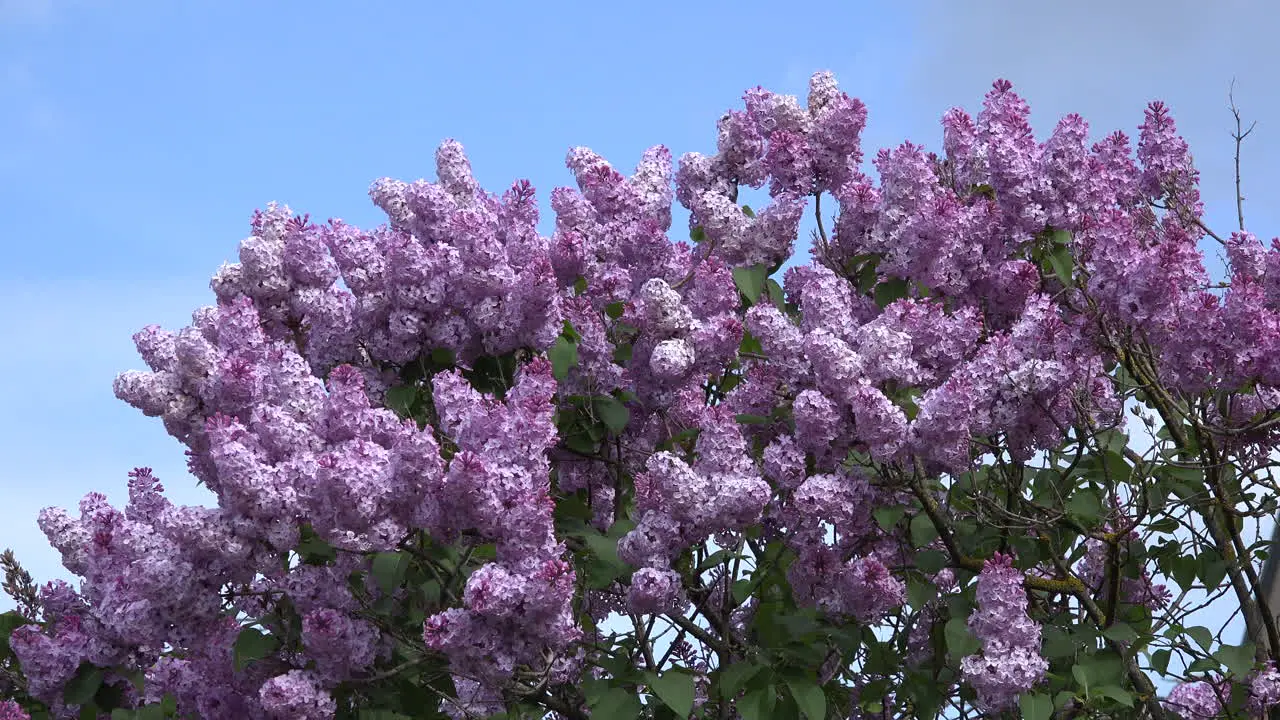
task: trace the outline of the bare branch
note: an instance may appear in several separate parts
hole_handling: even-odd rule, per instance
[[[1240,112],[1234,100],[1234,89],[1235,79],[1233,78],[1229,92],[1229,108],[1235,120],[1236,128],[1232,135],[1235,142],[1234,168],[1235,180],[1238,227],[1242,233],[1245,229],[1243,210],[1244,197],[1242,193],[1241,158],[1241,149],[1242,141],[1256,128],[1256,121],[1246,130],[1242,130],[1242,121]]]

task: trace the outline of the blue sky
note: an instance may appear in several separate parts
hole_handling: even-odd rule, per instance
[[[1079,2],[859,3],[686,2],[602,3],[589,2],[379,3],[50,0],[0,0],[0,332],[8,347],[0,356],[0,495],[4,502],[0,546],[11,546],[40,580],[66,575],[33,522],[39,507],[71,507],[95,488],[120,503],[129,469],[151,465],[179,501],[202,502],[208,497],[186,476],[181,448],[153,421],[113,398],[110,381],[122,370],[140,367],[129,336],[143,325],[185,326],[193,308],[211,302],[207,279],[222,261],[232,260],[253,209],[275,199],[314,216],[372,225],[381,220],[365,194],[375,177],[430,178],[434,148],[446,136],[464,143],[480,181],[493,191],[526,177],[537,187],[549,231],[548,191],[572,181],[562,162],[568,147],[586,144],[628,172],[644,149],[659,142],[679,153],[714,150],[716,119],[754,85],[803,95],[810,73],[826,68],[869,106],[867,152],[908,139],[940,147],[939,117],[954,104],[976,111],[992,79],[1007,76],[1032,105],[1041,138],[1065,112],[1079,111],[1100,135],[1118,128],[1135,135],[1148,99],[1169,101],[1202,169],[1211,225],[1229,230],[1234,219],[1227,86],[1235,77],[1237,102],[1258,128],[1245,146],[1247,213],[1258,235],[1276,235],[1280,105],[1272,90],[1280,63],[1272,50],[1273,12],[1265,2]]]

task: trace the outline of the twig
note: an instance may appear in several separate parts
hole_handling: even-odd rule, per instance
[[[1236,199],[1239,231],[1244,232],[1245,224],[1243,213],[1243,203],[1244,199],[1241,188],[1241,148],[1242,142],[1253,130],[1256,126],[1256,121],[1251,124],[1248,130],[1242,131],[1242,122],[1240,112],[1234,101],[1234,89],[1235,79],[1233,78],[1229,92],[1229,108],[1235,120],[1236,127],[1233,137],[1235,144],[1235,177]]]

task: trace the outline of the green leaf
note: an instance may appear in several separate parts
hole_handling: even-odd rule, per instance
[[[1073,283],[1073,277],[1074,263],[1068,246],[1064,245],[1057,245],[1048,257],[1048,261],[1057,279],[1066,287],[1071,287]]]
[[[1019,700],[1019,704],[1023,720],[1049,720],[1054,710],[1054,705],[1051,697],[1044,693],[1022,694]]]
[[[623,343],[616,346],[613,355],[613,362],[620,366],[626,367],[631,361],[634,350],[634,346],[630,343]]]
[[[750,414],[735,414],[735,419],[738,423],[742,424],[765,425],[772,424],[773,420],[767,416],[763,416]]]
[[[89,705],[101,686],[104,678],[104,672],[102,668],[97,667],[87,661],[82,662],[75,673],[65,686],[63,696],[65,702],[69,705]]]
[[[827,700],[824,692],[814,679],[807,677],[792,677],[785,680],[792,697],[805,717],[811,720],[826,720]]]
[[[595,413],[608,429],[615,434],[620,434],[626,427],[630,418],[630,412],[624,404],[612,396],[600,395],[593,398],[593,406]]]
[[[1066,509],[1070,515],[1087,525],[1092,525],[1099,519],[1102,513],[1102,504],[1097,494],[1093,490],[1085,488],[1078,491],[1071,496],[1066,505]]]
[[[694,678],[690,674],[676,670],[670,670],[660,675],[647,672],[648,683],[656,695],[681,718],[686,717],[692,712],[695,692]]]
[[[1083,690],[1086,698],[1090,695],[1090,681],[1089,674],[1083,666],[1078,664],[1072,666],[1072,675]]]
[[[385,405],[403,419],[411,414],[412,406],[417,397],[418,390],[416,386],[410,385],[401,385],[387,389],[385,396]]]
[[[917,553],[915,560],[917,568],[923,572],[929,574],[935,574],[947,566],[948,562],[948,556],[943,552],[938,550],[928,549]]]
[[[1171,651],[1168,649],[1160,649],[1152,653],[1151,658],[1151,667],[1161,675],[1167,674],[1168,667],[1171,657]]]
[[[1194,626],[1196,627],[1186,628],[1185,632],[1206,652],[1210,650],[1213,640],[1213,635],[1209,628],[1201,626]]]
[[[892,506],[888,507],[879,507],[873,510],[873,517],[881,528],[886,531],[891,531],[906,514],[906,508],[902,506]]]
[[[955,658],[961,658],[973,654],[979,650],[982,645],[969,629],[964,618],[953,617],[946,624],[944,630],[948,650]]]
[[[787,312],[784,289],[776,280],[769,278],[766,282],[766,292],[768,296],[779,311],[785,313]]]
[[[756,215],[752,208],[748,205],[744,204],[742,207],[742,210],[745,215],[751,218],[755,218]]]
[[[626,720],[639,717],[642,711],[642,707],[638,695],[619,687],[609,687],[597,695],[587,694],[588,703],[592,710],[592,717],[613,718],[620,720]]]
[[[755,689],[747,693],[737,704],[737,709],[743,720],[774,720],[773,712],[776,701],[776,689],[770,685]]]
[[[769,268],[762,264],[749,267],[736,267],[731,271],[736,286],[746,299],[748,305],[753,305],[764,291]]]
[[[910,522],[910,534],[913,544],[917,547],[922,547],[927,545],[938,537],[938,532],[932,521],[927,514],[921,513],[914,516]]]
[[[1255,643],[1250,642],[1240,646],[1222,645],[1213,655],[1230,673],[1238,678],[1243,678],[1253,670],[1255,658],[1256,647]]]
[[[234,667],[237,672],[243,671],[251,662],[267,657],[278,645],[278,640],[273,636],[268,635],[253,627],[245,627],[240,632],[233,646],[233,661]]]
[[[588,567],[589,571],[588,583],[593,589],[602,589],[611,585],[613,581],[628,573],[632,569],[618,557],[617,549],[618,539],[603,535],[589,528],[576,535],[583,540],[597,562]]]
[[[310,524],[305,523],[300,526],[300,541],[296,550],[304,564],[315,565],[325,565],[332,561],[336,558],[336,550],[328,543],[317,535]]]
[[[379,552],[373,558],[370,571],[379,588],[384,594],[389,595],[403,583],[409,564],[410,558],[407,553],[397,552]]]
[[[1095,688],[1092,692],[1096,695],[1106,697],[1128,707],[1132,707],[1134,703],[1134,696],[1128,691],[1114,685],[1102,685]]]
[[[910,606],[914,608],[922,608],[937,596],[937,589],[932,583],[921,580],[915,577],[909,577],[907,584],[907,600]]]
[[[735,697],[745,685],[765,668],[749,662],[744,662],[730,665],[717,671],[717,676],[722,696],[730,698]]]
[[[133,717],[136,720],[162,720],[169,714],[161,704],[149,704],[141,707],[134,711]]]
[[[1138,639],[1138,634],[1132,627],[1125,623],[1118,622],[1102,631],[1103,636],[1114,641],[1126,643],[1132,643]]]
[[[895,277],[882,281],[875,286],[874,297],[877,307],[884,308],[895,301],[906,297],[909,289],[909,283],[904,279]]]
[[[560,381],[564,380],[567,376],[569,369],[576,366],[579,362],[577,346],[564,336],[559,336],[555,343],[547,352],[553,371],[553,376]]]
[[[700,226],[695,226],[690,231],[690,239],[695,243],[701,243],[707,240],[704,229]]]
[[[624,314],[625,308],[625,304],[622,300],[605,305],[605,310],[606,314],[610,319],[617,320]]]
[[[1211,548],[1200,554],[1198,558],[1199,568],[1199,576],[1207,588],[1218,588],[1225,579],[1227,568],[1227,562],[1217,550]]]
[[[1044,629],[1042,649],[1042,654],[1049,659],[1072,657],[1076,654],[1076,645],[1071,636],[1066,630],[1052,625],[1046,625]]]

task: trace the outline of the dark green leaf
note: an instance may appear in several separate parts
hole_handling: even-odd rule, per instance
[[[1207,588],[1215,588],[1220,587],[1226,576],[1227,568],[1227,562],[1218,551],[1211,548],[1202,553],[1198,558],[1199,568],[1199,576]]]
[[[1066,504],[1066,509],[1070,515],[1087,525],[1092,525],[1099,519],[1102,513],[1102,504],[1098,496],[1093,490],[1086,488],[1074,493]]]
[[[770,685],[749,691],[737,704],[737,708],[743,720],[774,720],[773,712],[776,701],[776,689]]]
[[[1059,245],[1048,255],[1048,261],[1056,277],[1064,286],[1071,287],[1073,282],[1073,273],[1074,267],[1072,258],[1069,247],[1065,245]]]
[[[1222,645],[1213,655],[1230,673],[1238,678],[1244,678],[1254,668],[1256,645],[1251,642],[1240,646]]]
[[[630,363],[634,350],[634,346],[630,343],[623,343],[616,346],[613,355],[613,362],[618,365],[626,367]]]
[[[1128,707],[1132,707],[1134,703],[1134,696],[1128,691],[1114,685],[1102,685],[1093,689],[1093,694],[1100,696],[1106,697]]]
[[[1022,695],[1019,699],[1019,704],[1023,720],[1049,720],[1054,710],[1054,705],[1050,696],[1043,693],[1031,693]]]
[[[1213,635],[1209,628],[1201,626],[1197,626],[1184,629],[1185,633],[1191,637],[1201,648],[1207,652],[1210,650],[1213,642]]]
[[[717,675],[722,695],[731,698],[737,695],[740,690],[753,678],[765,668],[749,662],[741,662],[732,664],[717,671]]]
[[[577,346],[564,336],[560,336],[548,351],[548,357],[552,365],[553,375],[557,380],[564,380],[571,368],[577,366],[579,360]]]
[[[245,627],[240,632],[233,646],[233,662],[236,672],[242,671],[253,661],[267,657],[278,645],[278,640],[273,636],[268,635],[255,628]]]
[[[596,414],[606,427],[615,434],[620,434],[626,427],[630,418],[630,413],[627,407],[614,397],[605,395],[593,397],[593,406]]]
[[[881,528],[886,531],[892,530],[905,515],[907,509],[902,506],[889,506],[885,507],[879,507],[873,510],[873,516]]]
[[[906,297],[909,289],[909,283],[904,279],[895,277],[882,281],[875,286],[874,297],[877,307],[884,308],[895,301]]]
[[[592,717],[626,720],[639,717],[642,711],[642,706],[639,698],[636,694],[619,687],[608,687],[597,695],[588,694],[588,703],[592,709]]]
[[[409,564],[410,558],[407,553],[397,552],[380,552],[373,557],[370,571],[380,590],[385,594],[389,595],[403,583]]]
[[[695,226],[690,231],[690,239],[696,243],[701,243],[706,241],[706,237],[704,229],[700,226]]]
[[[739,423],[743,424],[766,425],[770,424],[774,421],[771,418],[764,416],[748,414],[735,414],[735,420]]]
[[[744,204],[742,207],[742,210],[745,215],[752,218],[756,218],[756,215],[752,208],[748,205]]]
[[[764,291],[769,268],[762,264],[749,267],[736,267],[731,271],[736,286],[746,299],[748,305],[753,305]]]
[[[783,313],[787,312],[785,297],[785,293],[783,289],[776,280],[769,278],[766,282],[766,291],[769,297],[777,309]]]
[[[948,650],[956,659],[976,653],[982,645],[968,628],[964,618],[954,617],[946,623],[944,631]]]
[[[670,670],[660,675],[647,673],[648,682],[655,695],[682,718],[686,717],[692,712],[695,692],[694,677],[688,673],[676,670]]]
[[[910,606],[918,609],[924,607],[937,596],[937,589],[932,583],[913,577],[909,577],[907,584],[907,599]]]
[[[805,717],[811,720],[825,720],[827,708],[826,697],[822,689],[813,678],[805,677],[797,677],[788,678],[786,682],[792,697]]]
[[[1137,633],[1132,627],[1125,623],[1116,623],[1111,626],[1103,630],[1103,636],[1114,641],[1126,643],[1133,643],[1138,637]]]
[[[916,567],[923,572],[930,574],[935,574],[947,566],[948,562],[948,556],[943,552],[938,550],[926,549],[917,553],[916,558]]]
[[[938,537],[938,533],[932,521],[927,514],[921,513],[914,516],[910,522],[910,532],[913,544],[917,547],[922,547],[927,545]]]
[[[69,705],[85,705],[91,703],[103,682],[104,672],[102,668],[97,667],[87,661],[80,664],[75,673],[65,686],[63,696],[65,702]]]
[[[1160,649],[1152,653],[1151,658],[1151,667],[1161,675],[1167,674],[1168,667],[1171,657],[1171,651],[1168,649]]]
[[[411,414],[412,406],[417,397],[417,387],[412,385],[402,385],[387,389],[385,396],[385,405],[403,419]]]
[[[1042,654],[1048,659],[1071,657],[1076,654],[1076,645],[1071,636],[1066,630],[1047,624],[1044,628]]]
[[[621,301],[618,301],[605,306],[606,315],[611,319],[616,320],[624,314],[625,308],[625,303]]]

